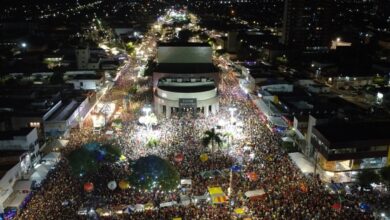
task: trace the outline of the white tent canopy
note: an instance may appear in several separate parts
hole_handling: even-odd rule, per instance
[[[265,191],[262,189],[256,189],[258,190],[254,190],[245,192],[245,196],[249,198],[254,197],[261,196],[265,194]]]
[[[290,137],[286,136],[288,137],[282,137],[282,141],[285,142],[294,142],[294,140]]]
[[[309,174],[314,172],[314,167],[313,163],[312,163],[306,159],[306,158],[302,153],[296,152],[294,153],[289,153],[289,156],[292,160],[304,174]]]
[[[57,162],[59,161],[60,153],[56,152],[50,152],[50,153],[43,157],[42,160],[49,161]]]
[[[160,204],[160,208],[166,207],[170,207],[175,205],[178,203],[175,201],[171,201],[169,202],[165,202]]]
[[[33,181],[35,181],[39,183],[43,181],[46,177],[49,171],[53,165],[52,163],[47,163],[49,164],[41,164],[36,167],[34,173],[30,176],[30,180]]]
[[[181,179],[181,185],[191,185],[192,184],[192,180],[190,179]]]

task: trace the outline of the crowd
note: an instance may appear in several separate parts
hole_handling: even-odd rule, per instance
[[[125,190],[116,189],[112,191],[107,188],[108,181],[125,179],[129,174],[128,164],[115,164],[103,167],[102,171],[92,176],[78,178],[70,175],[69,167],[65,159],[61,160],[54,172],[49,174],[39,191],[35,191],[32,199],[21,213],[18,219],[83,219],[88,217],[77,214],[80,209],[87,208],[111,210],[113,215],[120,219],[171,219],[177,217],[184,219],[199,219],[222,220],[248,217],[252,219],[366,219],[373,219],[372,212],[361,212],[358,204],[363,197],[351,197],[342,203],[342,209],[335,209],[331,206],[340,201],[338,195],[329,193],[318,179],[303,175],[280,146],[279,137],[267,128],[259,119],[259,113],[246,94],[240,90],[234,77],[228,76],[221,79],[220,95],[220,112],[216,115],[205,118],[201,114],[195,118],[190,114],[174,115],[168,119],[161,118],[153,131],[149,131],[135,119],[123,122],[123,129],[115,133],[113,137],[109,138],[102,134],[94,134],[88,127],[72,133],[68,147],[62,151],[63,155],[91,141],[103,142],[110,141],[120,146],[124,155],[130,160],[135,160],[140,157],[153,154],[169,160],[176,166],[182,179],[192,179],[190,188],[167,192],[156,191],[146,192],[132,188]],[[205,131],[214,127],[221,121],[229,121],[231,116],[227,109],[234,105],[238,110],[235,117],[242,122],[239,135],[234,136],[232,143],[228,144],[214,152],[202,145],[202,137]],[[220,186],[226,193],[231,192],[228,202],[224,204],[213,205],[207,200],[192,203],[185,207],[179,206],[152,209],[139,212],[122,212],[129,205],[152,203],[156,206],[163,202],[178,201],[184,195],[190,198],[207,194],[207,186]],[[265,189],[265,196],[258,200],[249,200],[243,195],[247,190]],[[83,182],[87,179],[95,184],[95,190],[90,193],[83,192]],[[201,173],[213,170],[220,170],[220,175],[205,178]],[[150,135],[159,141],[156,147],[146,146]],[[241,170],[231,174],[233,178],[229,178],[229,169],[235,164],[240,166]],[[246,212],[239,215],[234,213],[234,208],[247,207]],[[179,153],[184,154],[184,160],[180,162],[174,161],[174,156]],[[245,174],[249,172],[257,173],[258,179],[250,180]],[[368,197],[365,202],[372,204],[378,203],[378,198]],[[210,158],[206,161],[200,161],[199,156],[206,152]],[[140,101],[149,99],[147,92],[137,97]]]

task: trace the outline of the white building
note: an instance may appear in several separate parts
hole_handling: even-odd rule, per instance
[[[24,150],[29,151],[32,153],[37,153],[39,149],[37,128],[32,127],[28,127],[26,128],[22,128],[18,130],[14,131],[9,131],[1,132],[0,135],[0,151],[7,150]]]
[[[169,118],[172,113],[177,113],[185,111],[189,111],[201,113],[207,116],[211,113],[216,114],[219,109],[219,98],[217,88],[218,77],[217,75],[218,69],[212,64],[212,50],[210,45],[202,43],[165,43],[159,45],[157,55],[158,64],[153,76],[154,102],[155,112],[160,115],[164,115]]]
[[[61,102],[61,106],[46,120],[44,122],[44,132],[46,137],[61,137],[63,138],[68,136],[70,132],[71,128],[73,128],[81,124],[84,120],[91,106],[87,98],[80,102],[73,100],[66,104]]]
[[[75,90],[90,90],[97,91],[101,89],[103,85],[103,77],[101,76],[90,74],[79,74],[70,79],[71,80],[67,80],[67,82],[73,84]]]

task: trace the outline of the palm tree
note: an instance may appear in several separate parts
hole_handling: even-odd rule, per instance
[[[211,143],[212,149],[212,153],[216,152],[215,151],[215,145],[221,146],[222,142],[221,135],[222,137],[222,134],[218,132],[215,131],[215,128],[210,129],[212,130],[208,130],[204,132],[204,136],[202,140],[203,145],[206,147]]]

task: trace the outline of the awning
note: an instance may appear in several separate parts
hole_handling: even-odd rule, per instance
[[[289,156],[291,159],[298,167],[301,171],[301,172],[305,174],[309,174],[314,172],[314,167],[313,163],[307,160],[305,156],[302,153],[296,152],[292,153],[289,153]]]

